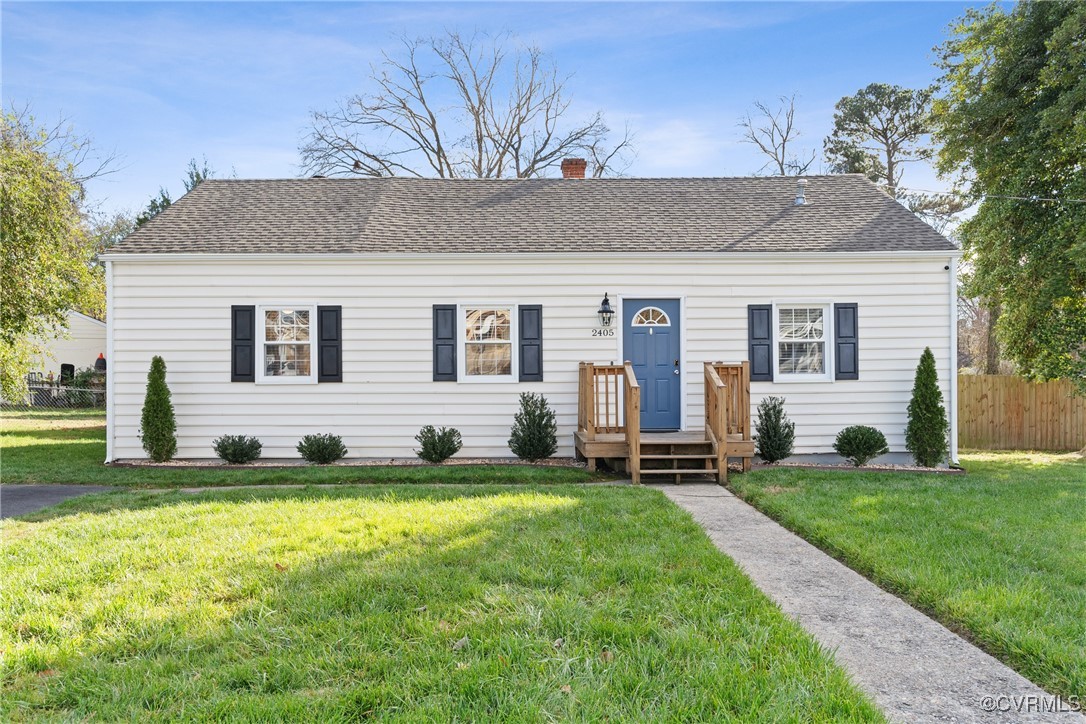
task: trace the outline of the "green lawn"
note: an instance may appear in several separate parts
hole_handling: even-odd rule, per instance
[[[300,466],[254,469],[212,469],[192,467],[117,467],[105,465],[105,419],[102,411],[23,411],[3,410],[0,414],[0,473],[5,483],[60,483],[128,486],[206,486],[252,484],[387,483],[577,483],[614,477],[575,468],[521,465],[344,467],[340,466]]]
[[[826,472],[774,468],[732,478],[732,486],[743,498],[871,579],[964,634],[1027,677],[1052,692],[1086,699],[1086,463],[1077,456],[1018,453],[975,453],[961,456],[968,475]]]
[[[484,720],[881,720],[881,715],[809,636],[767,600],[689,517],[652,489],[571,486],[503,487],[349,486],[335,489],[215,491],[196,495],[131,491],[85,497],[4,526],[0,643],[4,656],[0,719],[352,721],[368,717],[417,721]]]

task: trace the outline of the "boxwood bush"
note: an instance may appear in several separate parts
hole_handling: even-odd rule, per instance
[[[312,434],[304,436],[298,444],[297,449],[302,458],[309,462],[317,464],[330,464],[346,456],[347,449],[340,436],[332,434]]]
[[[462,440],[461,435],[457,429],[443,427],[439,430],[430,424],[422,428],[415,438],[420,445],[420,449],[415,452],[422,459],[431,463],[440,463],[456,454],[462,447]]]
[[[213,447],[217,456],[227,464],[244,464],[254,461],[260,457],[262,449],[262,444],[257,438],[240,435],[223,435],[213,441]]]
[[[886,439],[882,432],[872,427],[860,425],[847,427],[837,434],[833,447],[836,452],[857,467],[864,465],[870,460],[889,451]]]

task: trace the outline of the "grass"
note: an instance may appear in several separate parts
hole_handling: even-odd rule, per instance
[[[535,483],[579,483],[611,477],[577,468],[523,465],[389,466],[346,467],[342,466],[294,466],[271,468],[128,467],[105,465],[105,419],[102,411],[4,410],[0,416],[0,469],[5,483],[57,483],[147,487],[279,484],[380,483],[387,484],[476,483],[526,484]]]
[[[963,634],[1048,691],[1086,700],[1086,462],[1075,454],[985,453],[962,455],[968,475],[948,475],[770,469],[732,478],[732,486],[743,498],[869,578]]]
[[[750,720],[879,721],[882,716],[817,644],[768,600],[685,514],[652,489],[571,486],[450,488],[353,486],[330,489],[213,491],[196,495],[125,491],[77,499],[4,526],[0,638],[5,660],[0,719],[197,720],[518,720]]]

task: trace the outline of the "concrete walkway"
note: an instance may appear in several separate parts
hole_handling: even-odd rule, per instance
[[[1052,709],[1068,706],[984,652],[784,528],[717,485],[695,484],[655,486],[694,517],[717,547],[736,561],[763,591],[828,649],[835,651],[837,661],[848,670],[856,684],[869,694],[893,721],[918,722],[1086,722],[1086,718],[1073,712],[1055,713]]]
[[[72,498],[94,493],[106,492],[115,489],[110,487],[86,485],[45,484],[41,485],[21,484],[14,485],[6,484],[0,486],[0,518],[9,518],[29,514]]]

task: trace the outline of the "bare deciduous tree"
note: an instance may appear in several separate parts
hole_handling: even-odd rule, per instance
[[[743,141],[754,145],[769,159],[759,170],[759,174],[770,169],[778,175],[805,175],[815,159],[816,152],[811,149],[809,156],[806,150],[797,153],[789,149],[801,134],[795,126],[795,94],[790,97],[784,96],[779,97],[780,104],[775,110],[759,100],[754,102],[754,112],[748,111],[740,120],[738,125],[743,131]]]
[[[387,176],[397,175],[489,178],[542,176],[569,155],[585,155],[593,162],[593,177],[622,171],[632,148],[629,128],[617,142],[609,140],[610,131],[601,112],[573,122],[569,117],[570,103],[564,90],[568,79],[540,49],[516,44],[507,36],[462,36],[452,31],[443,37],[411,40],[403,37],[401,55],[384,54],[384,62],[370,70],[373,91],[349,97],[333,110],[312,112],[311,127],[301,147],[302,171],[307,174]]]

